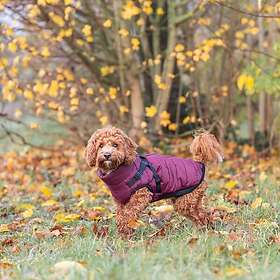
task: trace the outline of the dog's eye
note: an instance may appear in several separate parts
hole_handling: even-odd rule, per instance
[[[101,144],[100,143],[99,148],[102,148],[103,146],[103,144]]]
[[[115,149],[116,147],[117,149],[118,145],[117,143],[113,143],[112,145]]]

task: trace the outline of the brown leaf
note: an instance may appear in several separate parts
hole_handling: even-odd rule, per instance
[[[20,246],[14,245],[11,250],[12,253],[19,253],[21,251],[19,247]]]
[[[86,227],[84,226],[79,226],[77,227],[73,230],[72,235],[77,235],[82,236],[86,235],[88,231]]]
[[[2,246],[8,246],[13,245],[14,241],[13,239],[9,238],[6,239],[1,242]]]
[[[192,246],[191,247],[197,244],[199,238],[194,236],[195,237],[190,238],[188,241],[188,245]]]
[[[94,234],[98,237],[106,237],[108,234],[109,230],[108,226],[98,227],[98,226],[95,222],[92,227],[92,230]]]
[[[5,262],[0,262],[0,269],[9,269],[13,268],[13,264],[12,264],[8,262],[3,261]]]
[[[280,242],[280,234],[271,236],[270,237],[269,239],[271,243],[278,244],[279,246]]]

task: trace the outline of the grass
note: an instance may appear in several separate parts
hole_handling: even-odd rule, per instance
[[[99,223],[101,228],[109,226],[109,232],[104,238],[92,233],[92,222],[81,220],[64,225],[63,229],[67,232],[64,236],[39,238],[34,235],[35,225],[44,228],[53,226],[53,217],[41,209],[36,212],[35,217],[27,222],[20,231],[2,233],[1,240],[13,239],[13,243],[19,248],[19,252],[13,252],[13,246],[3,246],[1,254],[2,260],[14,265],[10,268],[0,271],[2,277],[9,276],[13,279],[218,279],[279,279],[280,271],[279,243],[273,241],[272,237],[279,235],[279,200],[280,196],[277,187],[277,183],[266,179],[264,183],[259,182],[256,189],[259,193],[253,193],[250,200],[261,196],[264,201],[269,201],[269,208],[259,207],[253,210],[250,204],[238,207],[236,212],[230,215],[230,219],[223,223],[218,222],[215,229],[203,232],[198,231],[182,218],[173,213],[168,223],[172,225],[161,236],[151,237],[151,234],[159,230],[146,221],[145,226],[138,229],[134,241],[122,241],[116,233],[113,219],[105,219]],[[80,262],[84,265],[86,271],[73,270],[63,276],[54,269],[55,264],[64,260]],[[218,180],[210,189],[213,195],[218,192]],[[2,214],[1,222],[11,222],[15,217],[9,216],[3,219]],[[83,233],[74,233],[76,228],[83,227]],[[26,198],[25,202],[31,201]],[[58,188],[58,193],[62,190]]]
[[[280,202],[278,164],[271,159],[253,163],[249,158],[236,165],[236,159],[230,159],[224,163],[223,170],[212,173],[208,190],[209,203],[211,207],[223,209],[225,216],[224,221],[218,221],[214,230],[199,231],[183,218],[174,213],[160,213],[157,206],[163,203],[150,205],[142,218],[142,225],[137,230],[132,241],[121,240],[116,232],[113,215],[114,205],[104,186],[95,181],[96,177],[83,166],[75,157],[80,154],[83,158],[82,152],[64,150],[51,154],[18,147],[21,152],[21,156],[11,153],[0,157],[0,279],[159,279],[260,279],[279,280],[280,272],[280,220],[279,216]],[[53,143],[54,139],[35,137],[29,132],[25,136],[35,144],[46,144]],[[41,122],[41,129],[58,135],[63,134],[59,127]],[[237,186],[227,189],[223,188],[237,173],[250,174],[239,177]],[[58,270],[55,265],[64,261],[74,261],[83,265],[83,269],[70,264],[70,269],[64,262],[65,274],[60,266]],[[57,220],[57,213],[76,215],[67,221]],[[15,149],[1,140],[0,148],[1,152]],[[234,204],[234,194],[241,195],[242,191],[245,197]]]

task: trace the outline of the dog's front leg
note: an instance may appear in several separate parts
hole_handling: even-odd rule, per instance
[[[126,239],[131,237],[134,231],[133,227],[134,221],[136,221],[140,214],[148,205],[151,202],[152,198],[152,193],[146,188],[142,188],[133,194],[130,199],[126,204],[122,205],[123,204],[118,204],[117,208],[116,217],[116,221],[118,233],[120,234],[122,238]]]

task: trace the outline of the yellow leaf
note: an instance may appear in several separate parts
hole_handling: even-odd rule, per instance
[[[261,206],[262,202],[263,201],[261,197],[256,198],[252,203],[251,206],[252,209],[255,209]]]
[[[40,189],[39,189],[42,194],[44,194],[44,196],[49,197],[53,194],[53,191],[49,188],[45,186],[41,186]]]
[[[92,27],[90,25],[86,24],[86,26],[85,24],[82,30],[83,33],[86,37],[91,36],[92,32]]]
[[[106,28],[110,28],[112,25],[112,20],[111,19],[107,19],[103,24],[104,27]]]
[[[80,101],[79,102],[79,98],[72,98],[70,101],[71,106],[78,106]]]
[[[153,105],[149,107],[147,107],[145,108],[146,114],[146,116],[151,118],[155,116],[157,112],[157,108]]]
[[[225,205],[219,205],[214,208],[221,211],[224,211],[228,213],[232,213],[236,212],[236,209],[233,207],[229,207]]]
[[[103,76],[107,76],[114,73],[115,69],[115,67],[113,66],[104,66],[100,68],[101,75]]]
[[[131,41],[132,49],[135,50],[139,50],[140,43],[139,39],[135,38],[132,38]]]
[[[88,95],[93,95],[94,93],[94,92],[93,88],[88,88],[87,87],[86,92]]]
[[[179,99],[179,103],[182,104],[186,102],[186,97],[184,96],[180,96]]]
[[[129,110],[126,106],[122,105],[121,105],[119,109],[121,113],[125,113],[129,112]]]
[[[31,90],[25,90],[23,93],[24,97],[27,99],[32,100],[33,98],[33,94]]]
[[[10,231],[8,227],[8,224],[0,224],[0,233],[7,232],[9,232]]]
[[[235,267],[231,266],[226,268],[225,268],[224,272],[224,276],[229,277],[240,277],[246,274],[246,273],[247,272],[242,269]]]
[[[29,125],[31,129],[38,129],[39,127],[38,123],[31,122],[33,123],[29,123],[31,124]]]
[[[99,117],[101,118],[99,119],[101,123],[103,126],[107,124],[108,122],[108,117],[106,116],[101,116],[103,117]]]
[[[118,31],[118,32],[121,36],[122,37],[127,37],[129,34],[128,30],[123,28]]]
[[[53,12],[51,12],[50,11],[49,16],[54,23],[60,27],[62,27],[66,24],[65,23],[62,17],[61,17]]]
[[[168,125],[168,129],[171,131],[176,131],[177,127],[177,124],[173,123],[172,123]]]
[[[44,202],[41,204],[43,207],[47,207],[52,206],[58,203],[58,202],[52,199],[48,200]]]
[[[66,177],[69,176],[73,176],[75,174],[76,170],[74,167],[70,167],[63,169],[62,174],[62,176]]]
[[[233,180],[229,181],[225,184],[225,186],[224,187],[229,190],[233,189],[236,185],[237,187],[237,181]]]
[[[247,91],[248,94],[253,94],[254,90],[254,78],[252,76],[244,74],[243,74],[238,77],[237,84],[239,90],[242,91],[243,89]]]
[[[22,211],[22,215],[24,218],[28,218],[32,216],[33,214],[33,209],[29,209],[25,210],[23,213]]]
[[[166,127],[171,123],[170,119],[170,115],[167,111],[163,111],[160,115],[160,124],[161,126]]]
[[[78,214],[74,214],[60,213],[56,213],[54,217],[54,220],[59,223],[66,223],[74,221],[79,219],[80,217],[80,215]]]
[[[182,44],[177,44],[175,47],[175,52],[180,52],[184,51],[184,45]]]
[[[49,57],[50,56],[50,52],[48,48],[49,47],[43,47],[43,49],[41,51],[41,55],[44,57]]]
[[[116,99],[117,93],[117,88],[113,87],[110,87],[109,90],[109,95],[112,100]]]
[[[161,16],[164,15],[165,12],[164,12],[163,8],[160,7],[159,9],[158,7],[156,11],[157,15]]]
[[[15,41],[11,42],[8,44],[8,48],[10,52],[15,53],[17,50],[17,46],[15,42],[13,42]]]
[[[57,81],[53,80],[51,83],[50,88],[49,86],[49,91],[48,91],[50,96],[52,97],[56,97],[58,93],[59,86]]]
[[[128,20],[132,18],[132,17],[137,15],[141,13],[141,9],[136,6],[133,1],[127,1],[126,5],[124,6],[123,7],[121,14],[123,19]]]

